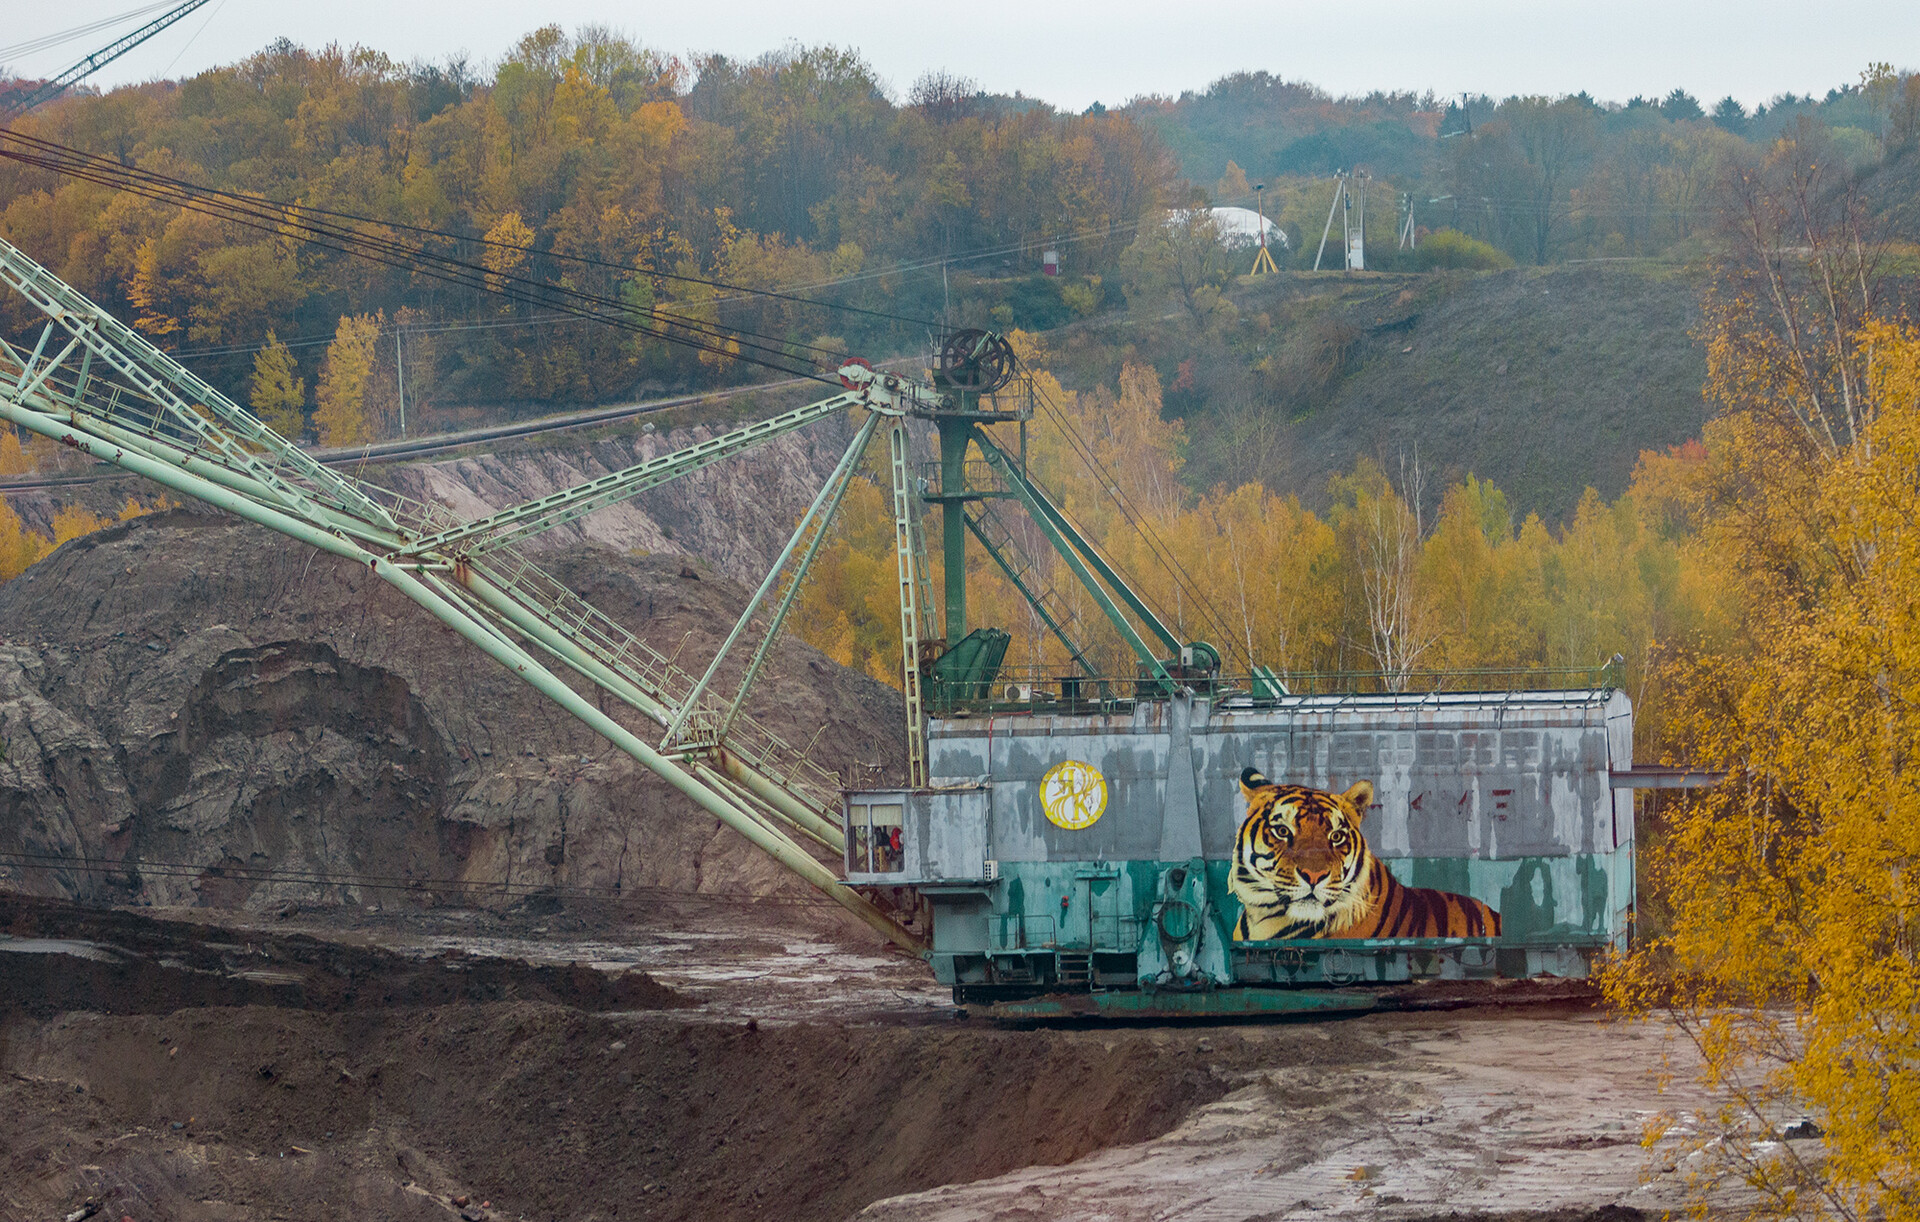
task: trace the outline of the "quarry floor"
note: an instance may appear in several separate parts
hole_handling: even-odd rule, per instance
[[[0,898],[0,1219],[63,1219],[93,1201],[107,1220],[372,1219],[1065,1219],[1106,1220],[1505,1217],[1630,1220],[1683,1205],[1689,1164],[1667,1145],[1640,1143],[1650,1118],[1701,1104],[1687,1082],[1685,1044],[1660,1025],[1618,1023],[1589,1005],[1540,1001],[1521,983],[1467,1008],[1291,1023],[1009,1029],[957,1010],[916,961],[879,948],[816,907],[671,902],[584,913],[383,915],[102,912]]]

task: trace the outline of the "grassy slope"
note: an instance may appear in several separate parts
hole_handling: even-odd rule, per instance
[[[1391,471],[1416,449],[1432,486],[1443,487],[1472,473],[1502,486],[1518,509],[1555,521],[1569,515],[1588,485],[1610,498],[1624,492],[1640,450],[1675,445],[1697,435],[1704,420],[1704,355],[1689,333],[1697,309],[1695,289],[1677,276],[1653,276],[1588,266],[1547,271],[1516,270],[1474,277],[1426,304],[1408,331],[1370,335],[1330,402],[1285,425],[1288,444],[1274,484],[1316,502],[1327,475],[1370,453]]]
[[[1169,395],[1169,412],[1183,416],[1193,441],[1195,483],[1241,477],[1208,453],[1247,447],[1211,445],[1238,403],[1264,437],[1266,483],[1319,508],[1326,503],[1328,478],[1370,455],[1395,474],[1418,449],[1430,506],[1447,484],[1474,473],[1505,488],[1519,512],[1564,521],[1589,485],[1611,498],[1625,490],[1640,450],[1674,445],[1698,435],[1706,414],[1700,392],[1705,356],[1689,332],[1697,316],[1698,284],[1669,267],[1588,265],[1440,276],[1285,273],[1234,288],[1241,319],[1222,339],[1203,335],[1182,317],[1110,316],[1052,337],[1061,372],[1074,384],[1111,383],[1123,359],[1149,359],[1172,387],[1181,362],[1193,358],[1203,385],[1194,395]],[[1340,375],[1313,394],[1251,368],[1265,356],[1285,349],[1289,332],[1315,327],[1343,329],[1354,337]]]

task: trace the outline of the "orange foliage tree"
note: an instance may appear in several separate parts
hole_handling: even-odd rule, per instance
[[[1645,465],[1650,515],[1683,529],[1685,566],[1720,593],[1722,622],[1671,635],[1661,667],[1667,749],[1697,766],[1725,770],[1727,781],[1664,810],[1648,879],[1661,921],[1609,975],[1609,995],[1630,1011],[1666,1013],[1698,1044],[1705,1080],[1723,1102],[1694,1131],[1703,1180],[1732,1175],[1756,1189],[1760,1212],[1806,1217],[1920,1218],[1920,930],[1913,875],[1920,835],[1920,531],[1920,330],[1885,318],[1863,213],[1817,135],[1783,144],[1739,179],[1738,260],[1728,266],[1705,311],[1710,395],[1720,408],[1698,452]],[[1784,1120],[1812,1111],[1825,1135],[1818,1145],[1773,1139]]]

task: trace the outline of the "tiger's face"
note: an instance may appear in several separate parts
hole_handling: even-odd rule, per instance
[[[1361,832],[1361,818],[1374,799],[1373,785],[1363,780],[1342,793],[1274,783],[1250,768],[1241,779],[1249,810],[1238,837],[1229,887],[1255,925],[1283,926],[1300,933],[1344,927],[1369,907],[1370,855]]]

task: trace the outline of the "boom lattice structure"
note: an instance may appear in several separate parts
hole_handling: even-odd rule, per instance
[[[163,13],[151,21],[87,56],[58,75],[31,91],[0,102],[0,117],[23,114],[46,102],[58,97],[79,82],[205,5],[209,0],[188,0]]]
[[[881,372],[856,359],[839,368],[840,393],[573,487],[471,521],[321,465],[17,249],[0,240],[0,280],[48,319],[29,351],[0,341],[0,418],[193,498],[367,568],[627,754],[899,945],[919,949],[920,937],[843,880],[848,853],[840,782],[744,712],[747,697],[870,447],[885,433],[898,582],[910,786],[928,784],[927,715],[988,693],[1008,637],[995,628],[966,633],[965,539],[973,534],[1090,676],[1093,667],[1069,635],[1057,597],[1033,586],[988,498],[1004,499],[1023,509],[1138,658],[1138,679],[1157,691],[1174,692],[1184,647],[986,427],[1030,418],[1032,406],[1008,411],[990,400],[1013,377],[1013,352],[998,335],[959,331],[939,350],[932,384]],[[849,445],[717,653],[696,677],[544,572],[516,547],[526,539],[840,413],[864,414]],[[920,513],[923,502],[941,505],[946,584],[941,633]],[[916,474],[908,417],[932,421],[940,448],[938,492]],[[718,690],[723,664],[750,635],[759,639],[733,691]],[[655,729],[607,713],[575,685],[597,688]],[[994,488],[967,488],[969,465],[989,474]]]
[[[829,487],[842,490],[881,419],[898,418],[924,387],[859,366],[849,366],[845,393],[474,522],[325,468],[10,244],[0,240],[0,280],[49,319],[30,351],[0,341],[0,418],[331,554],[358,562],[715,816],[894,941],[917,949],[917,937],[841,880],[832,865],[843,849],[838,781],[741,710],[746,686],[725,701],[710,693],[712,673],[699,680],[547,574],[513,546],[519,540],[854,407],[870,412]],[[561,680],[563,670],[606,692],[665,733],[652,742]],[[819,504],[801,528],[813,538],[804,555],[811,560],[830,514]],[[775,629],[804,574],[791,574]],[[760,605],[757,599],[728,644],[740,638]],[[747,673],[749,684],[765,660],[764,645]]]

